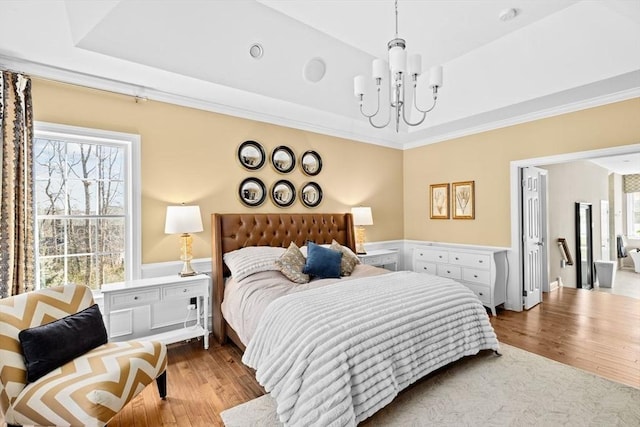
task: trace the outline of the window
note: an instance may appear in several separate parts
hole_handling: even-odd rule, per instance
[[[635,192],[631,193],[627,193],[627,235],[628,237],[640,239],[640,192]]]
[[[140,261],[139,226],[140,199],[139,184],[139,137],[135,135],[36,122],[34,138],[34,163],[36,230],[36,288],[43,288],[70,283],[83,284],[95,290],[99,290],[102,284],[138,278]]]

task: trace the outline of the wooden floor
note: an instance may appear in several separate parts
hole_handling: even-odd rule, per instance
[[[565,288],[544,295],[544,302],[527,312],[500,311],[497,318],[491,320],[500,341],[594,373],[612,380],[640,388],[640,300],[616,295]],[[219,412],[262,395],[263,391],[255,380],[252,372],[242,364],[240,351],[233,345],[220,346],[214,343],[206,352],[199,341],[169,346],[168,397],[166,401],[159,400],[156,386],[148,387],[109,423],[109,427],[124,426],[222,426]]]

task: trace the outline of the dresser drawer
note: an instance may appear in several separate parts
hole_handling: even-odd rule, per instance
[[[477,254],[461,252],[451,252],[449,262],[453,264],[470,267],[477,268],[485,269],[489,269],[491,265],[491,256],[483,254]]]
[[[449,258],[449,254],[446,250],[430,249],[426,249],[416,248],[414,251],[414,257],[416,261],[443,262],[447,263]]]
[[[141,290],[133,292],[115,294],[110,296],[111,305],[111,309],[115,310],[122,307],[136,306],[154,303],[160,300],[160,290],[156,288],[154,289]]]
[[[491,283],[490,278],[491,280],[490,270],[480,270],[476,269],[464,268],[462,271],[462,280],[479,284],[490,286]]]
[[[474,292],[481,302],[485,305],[490,305],[491,301],[490,288],[488,287],[467,283],[464,283],[465,286]]]
[[[459,280],[462,278],[461,272],[461,268],[457,266],[449,265],[437,265],[437,275],[439,276],[446,277]]]
[[[414,268],[414,271],[421,273],[427,273],[435,275],[437,274],[436,264],[422,261],[416,261]]]
[[[163,294],[163,298],[187,297],[202,295],[201,286],[195,284],[191,285],[171,286],[162,288]]]

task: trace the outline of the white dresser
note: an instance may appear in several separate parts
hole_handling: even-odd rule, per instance
[[[422,272],[450,278],[459,281],[475,293],[483,304],[491,309],[492,315],[496,315],[495,307],[506,302],[506,290],[508,270],[507,257],[507,251],[503,249],[493,249],[464,246],[455,246],[443,244],[433,244],[416,247],[413,252],[413,271]]]
[[[196,320],[196,325],[157,334],[145,336],[145,339],[161,341],[167,344],[198,337],[202,337],[204,341],[204,348],[208,350],[209,344],[208,317],[209,301],[211,282],[209,276],[202,274],[188,277],[181,277],[177,275],[144,279],[102,285],[102,292],[104,296],[104,309],[105,325],[109,338],[119,339],[111,335],[111,317],[115,311],[163,303],[175,304],[184,301],[189,298],[194,298],[196,303],[194,309]]]

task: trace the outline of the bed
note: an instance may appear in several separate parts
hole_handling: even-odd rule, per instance
[[[234,278],[224,260],[230,261],[230,255],[248,251],[269,252],[287,248],[293,242],[301,248],[309,241],[322,245],[342,246],[343,256],[355,247],[351,214],[212,214],[213,267],[213,332],[220,344],[229,339],[244,351],[243,362],[256,370],[256,378],[276,401],[279,419],[286,425],[356,425],[389,403],[399,392],[427,374],[460,358],[486,350],[499,351],[499,345],[485,309],[475,295],[464,286],[450,279],[414,272],[390,272],[370,266],[355,266],[351,277],[313,280],[299,288],[277,271],[260,271],[241,277],[234,266]],[[245,293],[260,300],[265,293],[261,287],[265,282],[270,293],[267,302],[245,304],[240,315],[229,308],[235,294],[230,292],[231,288],[245,289]],[[279,274],[285,284],[271,285]]]

